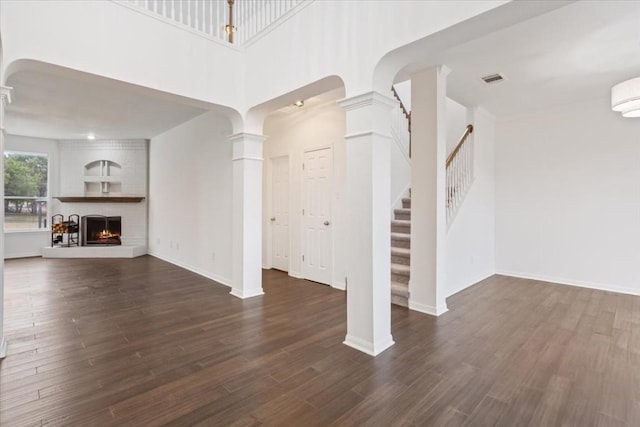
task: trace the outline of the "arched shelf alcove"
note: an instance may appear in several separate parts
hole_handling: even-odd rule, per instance
[[[111,193],[121,193],[121,176],[122,168],[118,163],[108,160],[96,160],[85,165],[84,177],[85,191],[85,195],[107,195]]]

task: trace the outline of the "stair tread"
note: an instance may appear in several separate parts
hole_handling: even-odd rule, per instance
[[[391,263],[391,272],[395,274],[406,275],[410,274],[410,266],[408,265],[401,264]]]
[[[391,247],[391,254],[395,256],[410,256],[410,250],[409,248]]]
[[[392,224],[395,225],[403,225],[410,226],[411,224],[411,220],[392,220]]]
[[[393,281],[391,283],[391,291],[392,295],[396,295],[401,296],[408,298],[409,294],[408,285]]]
[[[408,233],[391,232],[391,237],[392,239],[401,240],[410,240],[410,234]]]
[[[394,209],[395,214],[396,213],[411,213],[411,208],[398,208]]]

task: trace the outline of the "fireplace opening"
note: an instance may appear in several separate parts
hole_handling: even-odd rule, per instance
[[[121,245],[121,216],[116,216],[87,215],[82,217],[82,246],[100,245],[105,246]]]

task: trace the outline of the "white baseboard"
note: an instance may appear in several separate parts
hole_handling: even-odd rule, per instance
[[[303,279],[302,273],[297,271],[292,270],[288,272],[289,276],[300,279]]]
[[[503,270],[497,270],[495,274],[519,278],[535,280],[558,284],[592,289],[640,296],[640,288],[631,288],[619,286],[613,286],[600,283],[582,281],[578,280],[574,280],[552,276],[543,275],[532,273],[526,273]]]
[[[346,286],[344,282],[342,281],[335,281],[331,283],[332,288],[344,291],[346,291]]]
[[[6,357],[7,344],[3,336],[0,335],[0,355],[0,359],[2,359]],[[0,331],[0,333],[1,335],[2,331]]]
[[[253,297],[258,296],[264,295],[263,288],[258,288],[260,289],[256,289],[245,291],[236,289],[232,289],[230,293],[231,295],[241,299],[245,299]]]
[[[463,285],[459,287],[456,287],[453,291],[449,293],[446,297],[447,298],[468,288],[494,275],[496,273],[491,272],[490,273],[486,273],[479,275],[476,277],[472,279],[465,281]]]
[[[391,335],[382,340],[375,343],[355,337],[347,334],[343,343],[348,346],[372,356],[376,356],[395,344],[395,343]]]
[[[439,316],[447,312],[448,308],[446,305],[442,308],[439,309],[436,307],[416,302],[409,299],[409,309],[416,311],[434,316]]]
[[[37,251],[32,251],[17,253],[5,254],[4,259],[13,259],[24,258],[37,257],[41,257],[42,255],[41,251],[39,250]]]
[[[232,287],[232,280],[228,278],[211,273],[189,265],[166,256],[160,255],[152,251],[148,251],[149,255],[170,263],[212,280],[225,286]]]

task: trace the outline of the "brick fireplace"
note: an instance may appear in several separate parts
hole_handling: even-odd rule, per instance
[[[52,212],[66,216],[77,213],[82,219],[82,247],[76,248],[56,248],[54,256],[67,257],[64,252],[69,249],[93,256],[107,256],[133,248],[127,253],[145,254],[147,247],[147,176],[148,140],[71,140],[59,142],[59,195],[53,195]]]

